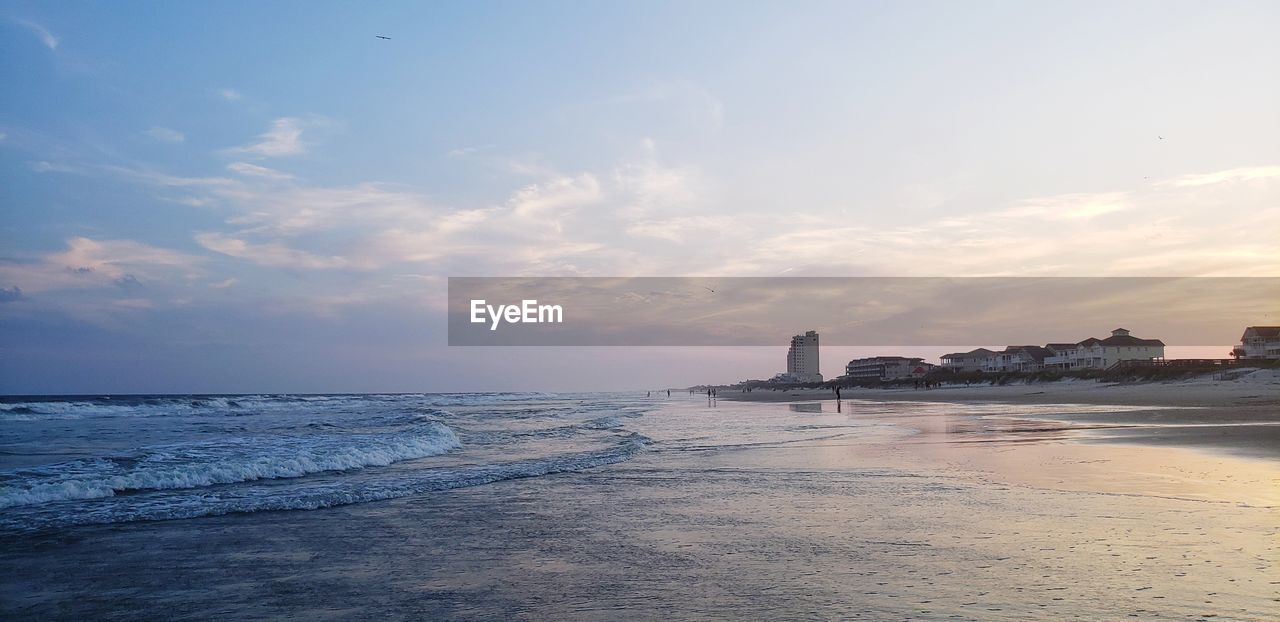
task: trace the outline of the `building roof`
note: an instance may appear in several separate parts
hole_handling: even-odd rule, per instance
[[[1054,353],[1047,348],[1033,345],[1017,345],[1015,346],[1008,346],[1001,352],[1007,354],[1018,353],[1022,353],[1036,362],[1042,362],[1046,356],[1050,356]]]
[[[924,359],[918,358],[913,358],[898,356],[878,356],[874,357],[865,357],[851,360],[848,364],[851,365],[855,363],[866,364],[873,364],[881,362],[910,361],[914,360],[917,361]]]
[[[1280,337],[1280,326],[1251,326],[1246,328],[1245,335],[1247,335],[1249,331],[1253,331],[1257,337],[1268,338]],[[1242,341],[1246,337],[1242,336]]]
[[[969,352],[959,353],[954,353],[946,354],[941,357],[939,357],[944,359],[949,358],[981,357],[985,357],[995,353],[994,352],[985,348],[978,348]]]
[[[1166,345],[1160,340],[1156,339],[1144,339],[1133,337],[1130,335],[1115,335],[1099,341],[1099,343],[1105,346],[1162,346]]]
[[[1025,346],[1021,349],[1036,362],[1042,362],[1048,356],[1052,356],[1053,352],[1047,348],[1039,346]]]

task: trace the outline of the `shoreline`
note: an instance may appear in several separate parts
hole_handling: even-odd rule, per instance
[[[983,403],[1035,407],[1006,418],[1060,423],[1072,432],[1075,441],[1095,441],[1212,450],[1248,458],[1280,461],[1280,372],[1266,370],[1248,380],[1215,381],[1204,379],[1175,382],[1124,383],[1064,382],[994,386],[942,387],[930,389],[895,388],[887,389],[851,388],[840,392],[845,403],[861,401],[978,404]],[[751,393],[725,393],[720,399],[745,402],[782,403],[808,402],[835,403],[834,391],[823,389],[803,389],[786,391],[755,391]],[[1041,407],[1059,404],[1078,404],[1125,407],[1110,411],[1046,415]],[[1010,426],[1009,433],[1019,435],[1018,426]]]

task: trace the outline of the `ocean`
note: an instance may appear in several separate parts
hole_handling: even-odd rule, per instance
[[[302,619],[499,620],[842,619],[1003,620],[1052,619],[1279,620],[1280,514],[1269,493],[1279,481],[1275,462],[1090,437],[1099,420],[1215,416],[1215,411],[1165,411],[1139,406],[881,401],[745,403],[694,395],[494,393],[474,394],[6,397],[0,410],[0,619]]]
[[[463,394],[317,395],[240,395],[33,397],[4,398],[0,409],[0,531],[26,531],[82,525],[185,518],[276,510],[304,510],[380,500],[591,467],[625,460],[643,447],[649,439],[624,429],[622,421],[646,412],[642,404],[599,396],[589,401],[534,393]]]

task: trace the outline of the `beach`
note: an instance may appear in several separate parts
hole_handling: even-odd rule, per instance
[[[3,533],[0,615],[10,619],[154,618],[459,619],[872,619],[986,620],[1142,618],[1256,620],[1280,617],[1277,583],[1280,468],[1273,456],[1209,445],[1163,445],[1117,437],[1091,425],[1165,417],[1183,423],[1212,416],[1262,423],[1263,412],[1231,415],[1233,405],[1192,409],[1192,401],[1275,394],[1265,382],[1241,392],[1239,384],[1196,392],[1178,404],[1124,404],[1095,388],[1069,389],[1070,401],[1043,387],[968,389],[972,398],[938,399],[945,391],[846,393],[840,404],[821,395],[788,395],[789,401],[742,401],[683,394],[645,398],[642,394],[526,396],[503,403],[481,401],[437,416],[457,434],[461,448],[389,466],[437,472],[500,464],[513,476],[316,509],[258,510],[190,518],[60,526]],[[597,454],[642,438],[642,450],[589,463],[563,464],[563,455]],[[1132,387],[1129,401],[1158,389]],[[298,487],[307,477],[266,483]],[[389,477],[370,465],[360,477]],[[564,469],[528,469],[538,460]],[[497,409],[503,417],[463,416]]]
[[[1280,461],[1280,371],[1272,369],[1244,369],[1180,380],[1160,382],[1103,383],[1089,380],[991,385],[945,385],[927,389],[908,387],[883,389],[850,387],[842,388],[841,397],[854,400],[1010,404],[1037,407],[1019,413],[1028,418],[1050,420],[1069,425],[1078,438],[1123,440],[1127,442],[1184,447],[1199,447]],[[746,393],[724,390],[722,399],[758,402],[787,402],[835,400],[831,389],[761,390]],[[1055,404],[1117,405],[1127,408],[1053,414],[1047,417],[1040,407]]]

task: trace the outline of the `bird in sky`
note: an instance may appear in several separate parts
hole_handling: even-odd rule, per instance
[[[711,288],[706,286],[701,286],[705,289],[713,293],[715,293],[715,290]]]
[[[1158,135],[1158,139],[1160,140],[1164,140],[1164,137]]]
[[[387,36],[377,35],[376,34],[376,38],[382,39],[385,40],[390,40],[391,38]]]

